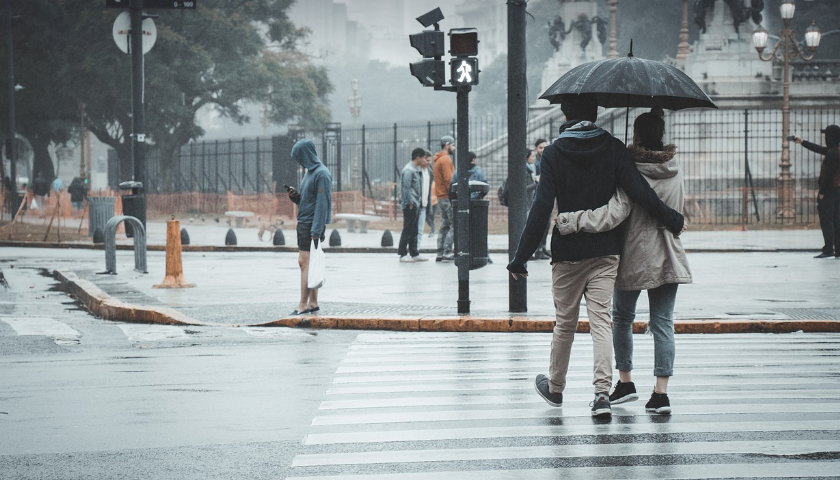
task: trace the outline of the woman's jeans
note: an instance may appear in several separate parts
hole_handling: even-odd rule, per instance
[[[673,366],[675,355],[674,327],[673,314],[678,284],[665,284],[656,288],[647,290],[649,301],[650,316],[649,329],[652,333],[654,338],[654,376],[668,377],[673,375]],[[613,344],[617,370],[628,372],[632,370],[633,344],[632,328],[635,317],[636,304],[641,291],[628,291],[615,289],[613,299]]]

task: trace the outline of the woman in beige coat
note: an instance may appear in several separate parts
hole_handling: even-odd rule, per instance
[[[610,398],[612,405],[638,399],[638,395],[631,377],[633,349],[632,325],[635,317],[636,303],[642,289],[647,291],[650,309],[649,327],[654,337],[654,372],[656,383],[650,400],[646,405],[646,411],[665,414],[672,412],[667,393],[668,379],[672,376],[675,353],[673,314],[678,283],[691,283],[692,279],[684,249],[679,239],[641,208],[635,208],[624,192],[618,191],[609,204],[599,209],[558,214],[557,225],[560,235],[579,231],[596,232],[614,229],[625,220],[623,250],[618,269],[613,299],[613,340],[616,362],[620,377]],[[639,116],[634,123],[634,141],[629,148],[638,169],[664,203],[682,213],[684,198],[684,183],[677,164],[675,145],[663,145],[664,122],[661,116],[653,113],[646,113]]]

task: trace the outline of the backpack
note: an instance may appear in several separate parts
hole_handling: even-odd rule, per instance
[[[507,183],[507,179],[508,178],[504,179],[497,192],[499,203],[503,206],[508,207],[508,194]]]
[[[509,198],[507,182],[509,180],[506,178],[499,187],[497,191],[499,202],[502,206],[509,207]],[[527,175],[526,180],[526,196],[533,197],[534,191],[536,188],[536,183],[530,175]]]

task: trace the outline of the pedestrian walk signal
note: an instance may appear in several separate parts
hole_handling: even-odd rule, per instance
[[[466,58],[455,58],[450,63],[450,81],[453,86],[472,85],[477,85],[479,72],[478,65],[478,59],[475,57],[468,57]]]

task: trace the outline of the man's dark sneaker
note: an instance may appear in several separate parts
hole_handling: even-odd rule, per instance
[[[436,257],[436,262],[450,262],[454,261],[454,256],[450,255],[441,255]]]
[[[592,416],[598,418],[609,418],[611,415],[611,407],[609,397],[607,392],[600,392],[595,394],[595,398],[591,404],[590,404],[592,408],[591,413]]]
[[[536,376],[535,383],[535,388],[539,395],[550,405],[556,407],[562,407],[562,393],[552,393],[549,389],[549,380],[544,374],[540,374]]]
[[[646,403],[645,408],[647,412],[662,414],[670,414],[671,412],[670,402],[667,394],[662,394],[653,392],[650,400]]]
[[[832,253],[821,252],[821,253],[815,256],[814,258],[827,258],[835,255]]]
[[[611,404],[620,404],[626,402],[637,400],[638,396],[634,383],[630,382],[624,383],[619,380],[615,386],[613,393],[609,397]]]

